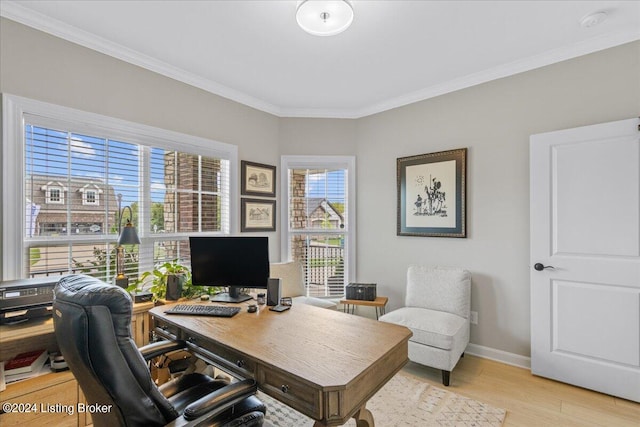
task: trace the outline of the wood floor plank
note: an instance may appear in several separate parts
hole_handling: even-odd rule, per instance
[[[627,418],[624,414],[614,413],[611,411],[605,411],[566,402],[564,402],[562,406],[562,413],[576,418],[577,419],[595,423],[600,425],[604,425],[620,427],[638,427],[640,424],[640,419],[636,418]]]
[[[544,426],[565,427],[633,426],[640,427],[640,403],[630,401],[544,378],[532,375],[529,370],[466,354],[451,373],[451,387],[444,387],[441,382],[441,371],[411,362],[403,369],[424,379],[433,385],[494,406],[506,409],[508,413],[503,426],[534,427]]]

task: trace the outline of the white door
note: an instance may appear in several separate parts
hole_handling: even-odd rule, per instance
[[[621,121],[535,135],[530,139],[531,303],[531,357],[532,373],[612,395],[640,402],[640,119]]]

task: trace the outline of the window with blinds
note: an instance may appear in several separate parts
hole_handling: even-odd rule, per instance
[[[132,278],[138,277],[141,272],[151,270],[155,264],[177,259],[188,265],[190,260],[188,236],[200,233],[229,233],[229,179],[230,160],[222,158],[211,157],[111,138],[98,132],[75,132],[64,126],[38,125],[38,117],[31,120],[27,115],[24,130],[24,175],[25,227],[23,235],[25,277],[34,277],[64,274],[71,272],[90,274],[108,282],[116,275],[116,242],[120,228],[130,219],[137,231],[142,243],[138,245],[125,245],[125,274]]]
[[[347,249],[351,245],[350,218],[348,186],[349,168],[341,163],[336,165],[327,160],[326,164],[314,164],[314,167],[304,167],[304,162],[298,165],[294,161],[287,169],[288,195],[287,199],[288,225],[287,229],[288,239],[288,259],[301,261],[304,267],[305,285],[308,296],[321,297],[336,297],[344,295],[344,288],[348,281],[350,265],[352,257]]]

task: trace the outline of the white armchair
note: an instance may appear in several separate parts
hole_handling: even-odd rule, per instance
[[[270,276],[273,278],[280,278],[282,287],[282,296],[287,297],[291,297],[294,303],[302,303],[335,310],[337,306],[334,302],[324,299],[305,296],[303,269],[301,262],[295,262],[275,263],[270,263]]]
[[[470,291],[471,277],[467,270],[453,268],[417,266],[410,266],[407,273],[407,282],[405,307],[393,311],[380,317],[380,321],[402,325],[414,332],[408,343],[409,360],[442,370],[442,381],[445,386],[449,385],[451,372],[464,352],[469,342],[470,328]]]

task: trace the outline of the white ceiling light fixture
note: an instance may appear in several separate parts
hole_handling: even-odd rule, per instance
[[[296,19],[300,27],[305,31],[313,35],[320,36],[330,36],[338,34],[347,29],[352,23],[354,16],[353,6],[348,0],[303,0],[298,3],[296,14]]]

